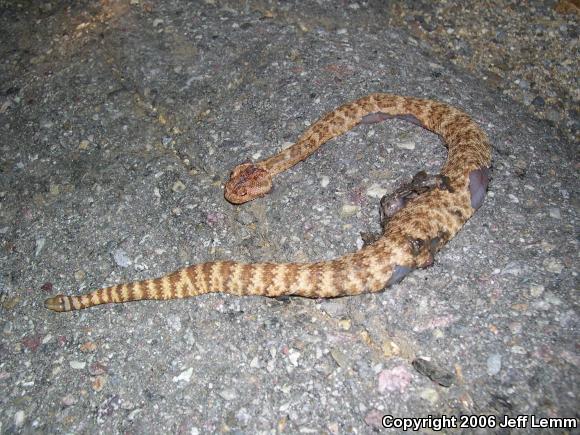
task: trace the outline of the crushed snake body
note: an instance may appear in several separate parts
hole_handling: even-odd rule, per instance
[[[144,300],[161,300],[185,298],[212,292],[220,292],[238,295],[260,295],[272,297],[292,295],[314,298],[336,297],[379,291],[399,281],[413,269],[427,267],[433,264],[434,254],[451,239],[482,204],[489,180],[489,170],[491,163],[491,148],[484,132],[467,115],[455,108],[435,101],[387,94],[372,94],[341,106],[325,115],[307,129],[294,145],[263,161],[237,165],[225,187],[225,198],[236,205],[264,195],[271,189],[273,177],[314,153],[322,144],[362,123],[372,123],[391,118],[401,118],[417,124],[441,136],[449,149],[447,160],[432,186],[414,190],[413,195],[401,194],[388,206],[390,210],[383,222],[383,233],[378,239],[359,250],[332,260],[307,263],[244,263],[232,261],[214,261],[188,266],[163,277],[107,287],[79,296],[58,295],[44,301],[47,308],[58,312],[82,309],[102,304]]]

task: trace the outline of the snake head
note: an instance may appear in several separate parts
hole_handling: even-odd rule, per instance
[[[251,163],[243,163],[234,168],[225,186],[224,193],[225,198],[230,202],[234,204],[241,204],[252,200],[258,197],[263,196],[271,190],[272,186],[272,177],[268,171]]]

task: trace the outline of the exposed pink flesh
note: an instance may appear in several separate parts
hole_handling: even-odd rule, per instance
[[[387,286],[389,286],[398,283],[409,273],[414,269],[408,267],[396,265],[392,275],[391,276],[386,285]]]
[[[486,193],[487,187],[490,180],[490,171],[488,167],[484,167],[473,171],[469,173],[469,181],[470,179],[469,187],[471,198],[471,205],[474,209],[478,209],[482,204],[484,200]]]
[[[490,178],[490,172],[489,168],[486,167],[470,172],[469,177],[470,182],[469,187],[471,198],[471,205],[474,209],[478,209],[482,205]],[[414,124],[424,128],[426,127],[414,116],[409,114],[401,115],[390,115],[380,112],[375,112],[364,116],[361,120],[361,124],[372,124],[382,122],[391,119],[400,119]],[[409,273],[414,269],[408,267],[396,265],[392,274],[386,285],[389,286],[400,282]],[[396,204],[397,210],[405,205],[404,198],[397,198],[398,202]],[[431,256],[431,261],[421,267],[427,267],[433,264],[433,259]]]

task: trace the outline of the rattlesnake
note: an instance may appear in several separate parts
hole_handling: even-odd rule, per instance
[[[447,144],[448,156],[440,175],[428,177],[423,173],[416,176],[411,184],[398,190],[393,197],[382,199],[383,231],[381,236],[358,251],[333,260],[308,263],[242,263],[231,261],[213,261],[189,266],[159,278],[107,287],[79,296],[58,295],[45,301],[45,307],[58,312],[81,309],[101,304],[150,299],[162,300],[190,297],[212,292],[221,292],[239,295],[260,295],[272,297],[292,295],[314,298],[336,297],[378,291],[401,280],[411,269],[431,266],[435,253],[458,232],[461,227],[482,204],[488,184],[491,161],[491,148],[483,131],[465,114],[449,105],[429,100],[385,94],[371,94],[329,112],[308,128],[294,145],[267,159],[254,163],[244,163],[235,167],[225,187],[225,198],[237,205],[266,194],[272,187],[272,177],[309,156],[325,142],[344,133],[360,123],[371,123],[397,117],[413,122],[441,136]]]

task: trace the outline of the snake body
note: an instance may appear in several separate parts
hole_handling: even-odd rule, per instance
[[[309,156],[327,141],[344,133],[359,124],[376,122],[395,117],[400,117],[415,123],[441,136],[448,147],[448,156],[439,176],[445,181],[419,192],[414,196],[400,199],[395,212],[390,214],[384,225],[382,234],[377,240],[357,251],[332,260],[307,263],[246,263],[231,261],[211,261],[186,267],[162,277],[102,288],[80,296],[57,295],[44,301],[46,308],[58,312],[82,309],[102,304],[144,300],[161,300],[185,298],[212,292],[222,292],[237,295],[260,295],[272,297],[292,295],[314,298],[334,297],[379,291],[399,281],[411,270],[432,265],[434,254],[453,237],[483,202],[489,179],[489,168],[491,164],[491,148],[485,134],[469,116],[454,107],[435,101],[387,94],[372,94],[343,105],[326,114],[307,129],[294,145],[267,159],[254,163],[243,163],[234,168],[225,187],[225,198],[237,205],[263,195],[271,189],[273,177]]]

